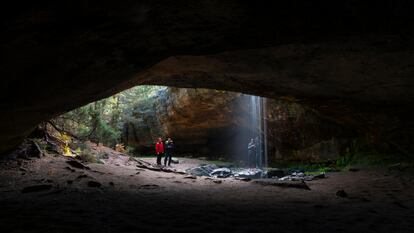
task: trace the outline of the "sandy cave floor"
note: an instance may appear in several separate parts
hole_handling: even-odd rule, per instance
[[[90,170],[71,168],[66,162],[68,158],[47,156],[40,159],[5,161],[0,162],[0,228],[2,232],[177,232],[377,232],[414,232],[414,176],[397,171],[390,171],[383,169],[364,169],[357,172],[345,172],[329,173],[326,179],[312,181],[307,183],[311,190],[265,186],[252,182],[238,181],[231,178],[224,179],[218,184],[207,178],[186,179],[184,175],[152,171],[139,168],[125,156],[113,155],[103,164],[88,164]],[[180,160],[182,164],[174,165],[177,169],[183,169],[197,165],[206,161],[185,158]],[[45,185],[45,190],[24,193],[23,188],[35,185]],[[349,194],[348,198],[336,197],[336,191],[343,189]],[[91,187],[87,185],[93,181],[99,182],[100,187]]]

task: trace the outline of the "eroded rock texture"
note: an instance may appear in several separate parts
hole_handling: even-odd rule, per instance
[[[369,134],[377,141],[390,141],[402,151],[412,150],[412,119],[414,61],[413,40],[413,2],[389,0],[377,1],[312,1],[298,0],[288,1],[210,0],[194,1],[190,0],[118,1],[54,1],[25,4],[10,1],[2,5],[0,17],[2,27],[0,66],[1,83],[0,90],[0,152],[14,148],[41,121],[87,103],[110,95],[137,84],[160,84],[184,87],[205,87],[251,93],[269,97],[292,96],[316,108],[327,117],[338,120]]]
[[[143,152],[148,151],[153,153],[154,143],[158,137],[172,137],[176,143],[176,153],[183,153],[200,154],[210,156],[219,156],[229,151],[234,146],[235,140],[238,140],[244,128],[248,126],[246,119],[247,115],[242,100],[242,94],[215,90],[201,89],[169,88],[158,92],[157,96],[138,105],[129,123],[125,124],[124,133],[123,137],[128,146],[135,147],[138,151]],[[239,146],[244,148],[244,144]]]

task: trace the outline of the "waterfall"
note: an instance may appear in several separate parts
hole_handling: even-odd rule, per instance
[[[260,168],[267,167],[267,124],[265,119],[266,111],[266,98],[261,97],[257,96],[248,95],[249,108],[248,112],[249,116],[249,148],[254,142],[254,150],[248,149],[248,153],[247,164],[251,167],[255,167]]]

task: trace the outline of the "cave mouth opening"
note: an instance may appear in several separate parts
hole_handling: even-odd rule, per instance
[[[68,112],[49,120],[46,124],[47,129],[54,132],[54,137],[64,142],[61,148],[63,156],[79,158],[85,162],[100,163],[106,163],[111,150],[117,152],[153,163],[158,163],[157,156],[157,140],[162,139],[165,155],[168,150],[173,154],[172,163],[177,163],[184,158],[192,158],[210,163],[218,167],[241,167],[260,170],[267,168],[267,123],[265,119],[266,111],[266,98],[240,93],[209,89],[179,88],[163,86],[144,85],[134,87],[104,99],[91,103]],[[174,147],[173,151],[168,149],[167,139],[172,139]]]
[[[320,117],[315,111],[291,99],[272,99],[240,93],[210,89],[194,88],[182,88],[148,85],[134,87],[104,99],[86,105],[56,117],[44,124],[44,128],[60,142],[60,146],[54,150],[66,156],[76,158],[87,163],[100,163],[125,164],[132,159],[150,166],[167,165],[190,174],[211,176],[214,170],[219,170],[217,174],[223,176],[242,174],[250,178],[262,178],[273,177],[282,178],[287,175],[298,174],[302,176],[320,174],[348,165],[345,157],[341,155],[349,151],[348,145],[351,133],[339,125]],[[160,138],[163,143],[163,156],[157,156],[157,142]],[[168,139],[172,139],[174,150],[168,150]],[[118,158],[121,154],[131,158],[126,161]],[[172,154],[171,161],[165,159],[164,154]]]

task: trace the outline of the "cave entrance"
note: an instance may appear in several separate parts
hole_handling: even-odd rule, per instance
[[[295,171],[305,171],[301,168],[311,163],[312,172],[337,159],[343,145],[337,138],[344,131],[341,127],[320,117],[315,111],[292,101],[271,99],[239,93],[210,89],[166,87],[149,85],[134,87],[107,98],[89,104],[56,117],[48,122],[48,128],[55,131],[55,137],[62,141],[61,146],[62,154],[79,158],[86,162],[100,163],[113,162],[117,164],[122,161],[108,157],[114,152],[140,159],[152,165],[169,163],[169,159],[157,158],[157,140],[161,139],[164,148],[162,152],[166,152],[167,141],[170,137],[173,142],[172,165],[186,171],[202,164],[215,164],[213,167],[201,168],[208,170],[197,174],[208,175],[216,168],[249,168],[248,174],[261,177],[272,167],[281,167],[301,163]],[[234,169],[222,171],[234,174]],[[277,174],[281,177],[286,171]],[[191,163],[185,165],[184,161]]]
[[[68,112],[49,121],[53,129],[63,132],[63,136],[56,135],[64,141],[63,152],[66,156],[78,156],[83,160],[89,162],[102,162],[109,158],[104,152],[106,147],[125,154],[142,158],[155,163],[156,153],[155,144],[160,137],[164,142],[169,138],[173,139],[174,145],[174,157],[200,158],[239,167],[262,168],[267,167],[267,146],[266,98],[239,93],[208,89],[177,88],[162,86],[137,86],[114,95]],[[174,158],[172,162],[179,162]]]

